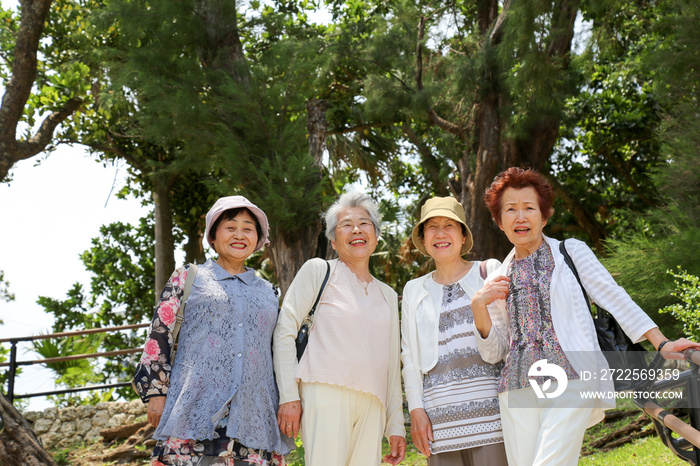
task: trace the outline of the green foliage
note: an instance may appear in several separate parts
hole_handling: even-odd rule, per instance
[[[66,338],[51,338],[32,341],[33,350],[45,359],[90,354],[97,352],[102,345],[105,334],[91,334]],[[98,363],[93,359],[78,359],[67,361],[45,363],[45,366],[55,372],[57,385],[69,388],[81,387],[99,382],[102,378],[98,373]],[[80,394],[64,394],[52,395],[48,398],[58,406],[73,406],[83,404],[95,404],[102,401],[108,401],[112,399],[112,391],[106,392],[97,392],[93,391]]]
[[[117,222],[100,228],[101,236],[92,240],[92,247],[81,255],[81,259],[92,276],[89,294],[77,282],[68,292],[65,301],[40,296],[38,302],[46,311],[54,316],[54,333],[87,328],[97,328],[142,323],[149,320],[153,312],[153,278],[154,274],[153,251],[153,219],[148,217],[142,219],[137,227]],[[106,359],[96,381],[103,383],[114,379],[124,381],[133,376],[133,365],[127,356],[117,356]],[[100,350],[107,351],[141,347],[144,338],[143,332],[111,332],[102,336]],[[72,383],[76,374],[65,375],[65,383]],[[130,396],[130,389],[122,389],[117,393]]]
[[[4,272],[0,269],[0,301],[10,302],[14,300],[15,298],[14,294],[10,292],[9,282],[5,281]]]
[[[102,343],[104,336],[101,334],[89,334],[84,336],[63,338],[46,338],[32,341],[33,350],[45,359],[88,354],[95,353]],[[77,359],[68,361],[46,363],[45,365],[55,373],[58,378],[67,376],[65,380],[67,386],[71,387],[75,387],[80,385],[79,377],[84,376],[86,381],[94,381],[91,362],[89,359]],[[79,382],[76,384],[71,384],[72,379]]]
[[[683,324],[683,334],[686,338],[696,341],[700,341],[700,277],[689,274],[678,267],[678,272],[669,271],[667,272],[675,278],[676,288],[672,295],[681,301],[659,310],[663,313],[669,313]]]
[[[691,275],[700,276],[700,262],[697,253],[700,242],[700,162],[696,154],[700,151],[700,126],[697,115],[700,110],[697,84],[700,80],[700,57],[696,45],[700,39],[700,30],[696,27],[700,15],[700,4],[683,0],[666,0],[653,10],[658,16],[653,24],[654,41],[649,43],[641,56],[643,66],[654,71],[654,90],[660,101],[663,123],[658,134],[662,153],[667,161],[655,178],[662,203],[637,222],[635,230],[608,243],[609,258],[605,262],[611,271],[619,272],[618,281],[643,308],[653,315],[657,309],[674,304],[676,285],[666,270],[679,268]],[[672,316],[667,313],[662,316],[669,324],[673,323]],[[676,323],[672,335],[679,335],[682,331]]]

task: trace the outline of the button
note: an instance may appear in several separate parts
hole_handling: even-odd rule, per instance
[[[238,353],[237,355],[240,359],[242,357],[242,353]]]

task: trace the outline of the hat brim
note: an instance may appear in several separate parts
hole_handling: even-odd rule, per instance
[[[246,208],[255,216],[261,228],[262,234],[258,239],[254,252],[258,251],[271,242],[269,240],[269,223],[266,215],[262,210],[243,196],[231,196],[219,199],[207,214],[206,219],[205,238],[209,246],[213,248],[211,237],[212,228],[218,218],[227,210],[238,208]]]
[[[461,248],[460,255],[464,255],[471,251],[473,244],[473,237],[468,225],[451,210],[443,208],[436,208],[438,209],[433,209],[425,215],[418,224],[415,225],[412,231],[412,240],[417,250],[425,256],[429,256],[427,251],[419,234],[419,230],[421,225],[431,218],[438,217],[446,217],[454,220],[464,226],[466,230],[465,241]]]

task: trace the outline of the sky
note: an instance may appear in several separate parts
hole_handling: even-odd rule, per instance
[[[86,154],[82,148],[63,146],[49,156],[41,155],[36,158],[20,162],[11,171],[13,181],[9,184],[0,184],[0,267],[16,300],[9,303],[0,301],[0,338],[36,335],[40,333],[50,333],[54,319],[35,302],[40,295],[63,300],[73,283],[80,282],[88,291],[90,275],[85,269],[79,257],[82,252],[90,248],[92,238],[98,236],[100,226],[117,221],[134,224],[148,212],[137,199],[120,200],[113,195],[125,184],[126,170],[124,165],[102,165]],[[33,393],[51,390],[53,386],[52,371],[37,366],[25,366],[24,371],[16,380],[15,393]],[[28,344],[21,344],[18,349],[18,360],[38,359],[35,354],[27,350]],[[30,398],[30,409],[42,409],[51,405],[43,398]]]

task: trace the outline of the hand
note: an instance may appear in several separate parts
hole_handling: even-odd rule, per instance
[[[663,346],[660,352],[665,359],[684,359],[685,355],[678,354],[687,349],[700,349],[700,344],[691,341],[684,338],[679,339],[674,341],[670,341]]]
[[[497,300],[506,298],[509,290],[510,279],[506,276],[500,275],[491,280],[486,282],[480,290],[476,292],[472,300],[472,312],[474,319],[474,326],[482,338],[488,338],[493,324],[489,314],[487,306]]]
[[[417,449],[427,457],[431,457],[430,444],[433,440],[432,424],[424,408],[416,408],[410,412],[411,422],[411,427],[410,431],[412,440]]]
[[[147,420],[153,427],[157,427],[160,421],[164,408],[166,400],[166,396],[154,396],[149,399],[147,407]]]
[[[384,456],[384,461],[391,464],[396,465],[400,464],[403,460],[405,456],[406,448],[406,441],[404,437],[395,435],[389,437],[390,454]]]
[[[510,279],[504,275],[499,275],[488,281],[483,286],[474,296],[472,300],[473,304],[475,303],[486,306],[499,299],[504,299],[507,297],[510,285]]]
[[[281,431],[286,435],[294,439],[297,437],[300,428],[302,411],[301,401],[296,401],[288,402],[280,405],[278,411],[277,420]]]

